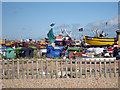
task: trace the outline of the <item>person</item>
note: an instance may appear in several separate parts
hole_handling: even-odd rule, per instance
[[[63,47],[63,50],[60,56],[62,57],[65,56],[66,49],[67,48]]]
[[[102,33],[101,32],[100,37],[105,37],[105,34],[103,30]]]
[[[96,37],[98,37],[98,28],[96,31]]]
[[[72,44],[72,40],[70,36],[68,40],[69,40],[69,45],[71,48]]]
[[[65,41],[65,37],[62,42],[63,44],[64,47],[66,45]]]
[[[113,51],[113,57],[116,57],[118,54],[118,50],[116,46]]]
[[[105,37],[108,38],[108,34],[109,33],[105,34]]]
[[[64,59],[68,59],[68,51],[67,50],[63,53],[65,54]]]
[[[98,29],[94,30],[93,29],[93,33],[95,34],[95,37],[98,37]]]
[[[35,52],[35,56],[38,57],[42,56],[42,53],[37,49]]]

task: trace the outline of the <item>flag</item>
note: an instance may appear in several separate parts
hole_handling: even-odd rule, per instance
[[[51,28],[47,35],[49,39],[50,43],[51,42],[55,41],[55,37],[53,32],[53,28]]]
[[[108,24],[106,21],[106,26]]]
[[[53,23],[49,26],[53,27],[55,24]]]

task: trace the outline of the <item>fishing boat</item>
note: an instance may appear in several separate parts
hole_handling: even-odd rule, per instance
[[[113,45],[115,42],[115,38],[103,38],[97,37],[93,37],[85,36],[84,34],[85,43],[90,45],[93,46],[100,46]]]
[[[68,39],[70,38],[65,36],[60,35],[59,36],[55,36],[56,40],[55,43],[58,44],[62,44],[65,37],[65,44],[68,45],[70,44],[70,41]],[[71,44],[73,45],[75,45],[75,40],[71,40]]]

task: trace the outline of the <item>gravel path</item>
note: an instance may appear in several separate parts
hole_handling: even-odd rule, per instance
[[[88,78],[71,78],[73,79],[64,78],[60,79],[62,78],[54,79],[56,78],[52,79],[21,79],[17,80],[19,79],[11,80],[3,80],[3,86],[1,87],[6,88],[118,88],[118,79],[117,77],[109,78],[110,77],[104,78],[105,77],[100,78],[96,78],[92,77],[90,78],[86,77]]]

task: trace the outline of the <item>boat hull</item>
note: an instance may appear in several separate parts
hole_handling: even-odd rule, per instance
[[[93,37],[85,36],[84,34],[85,43],[86,43],[92,46],[100,46],[113,45],[115,42],[115,38],[103,38]]]

